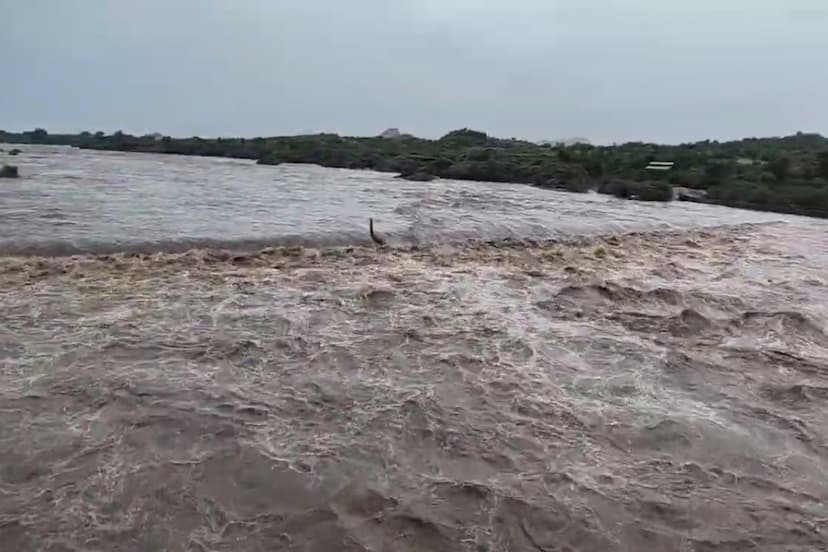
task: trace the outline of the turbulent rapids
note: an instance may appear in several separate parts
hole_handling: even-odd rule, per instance
[[[305,246],[142,252],[131,248],[63,257],[32,256],[49,233],[33,219],[28,235],[2,234],[5,250],[29,253],[0,259],[0,543],[9,551],[474,551],[814,551],[828,548],[828,246],[825,223],[789,217],[743,224],[740,212],[710,208],[708,220],[734,218],[712,228],[616,229],[613,203],[595,205],[608,220],[589,235],[526,240],[507,225],[511,238],[483,234],[477,241],[407,241],[392,219],[389,245]],[[113,219],[97,226],[91,210],[67,215],[68,204],[61,206],[73,247],[102,240],[104,227],[128,235]],[[469,232],[493,209],[492,220],[534,220],[530,209],[513,204],[520,189],[503,187],[499,204],[477,204],[478,219],[456,221]],[[450,217],[406,188],[395,192],[417,204],[419,224],[440,226]],[[29,182],[29,194],[60,196],[60,184],[44,176],[41,184]],[[23,216],[18,195],[16,211],[4,202],[5,216]]]

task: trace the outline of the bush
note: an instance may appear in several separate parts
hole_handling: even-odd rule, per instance
[[[635,199],[641,201],[660,201],[665,202],[672,201],[673,197],[673,192],[672,187],[669,183],[656,181],[648,182],[633,182],[631,199]]]
[[[612,179],[610,180],[606,180],[601,183],[598,189],[599,193],[610,195],[620,198],[628,198],[630,194],[628,186],[629,182],[624,180],[616,179]]]
[[[644,182],[624,180],[610,180],[602,183],[598,190],[600,194],[602,193],[625,199],[633,199],[641,201],[672,201],[673,197],[673,192],[672,187],[668,182],[652,181],[644,181]]]
[[[582,167],[575,168],[574,166],[565,166],[558,171],[558,181],[561,188],[571,192],[585,193],[589,191],[591,187],[591,183],[587,173]]]
[[[8,165],[3,164],[0,168],[0,178],[15,178],[19,177],[18,166]]]
[[[392,159],[390,166],[403,177],[413,175],[419,172],[419,164],[415,160],[403,157]]]
[[[485,146],[490,139],[486,133],[465,128],[458,130],[452,131],[441,137],[439,141],[457,146],[464,146],[468,147],[475,146]]]

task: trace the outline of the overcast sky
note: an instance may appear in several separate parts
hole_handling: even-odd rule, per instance
[[[0,68],[0,129],[19,130],[39,126],[53,131],[118,130],[140,133],[157,131],[178,136],[255,136],[327,131],[358,135],[377,134],[389,126],[429,138],[459,127],[473,127],[497,136],[542,139],[585,137],[599,143],[632,140],[677,142],[686,140],[784,134],[801,130],[828,133],[828,0],[9,0],[0,0]]]

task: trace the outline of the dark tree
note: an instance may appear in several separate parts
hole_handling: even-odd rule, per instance
[[[781,157],[776,157],[769,162],[768,167],[770,171],[779,181],[783,181],[787,179],[790,173],[791,166],[791,162],[788,157],[780,156]]]

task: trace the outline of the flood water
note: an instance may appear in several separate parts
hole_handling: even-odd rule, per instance
[[[427,185],[404,181],[380,172],[334,170],[308,165],[258,166],[249,161],[91,151],[50,147],[29,147],[23,155],[8,159],[21,167],[22,179],[5,181],[0,189],[0,254],[66,254],[88,252],[149,251],[179,251],[206,246],[252,249],[281,244],[339,245],[368,243],[368,217],[373,217],[384,234],[397,244],[429,244],[473,238],[496,239],[507,237],[545,239],[599,232],[618,232],[634,229],[660,229],[785,220],[778,215],[682,203],[673,204],[633,203],[595,194],[583,195],[546,191],[523,185],[438,181]]]
[[[0,183],[0,547],[20,551],[660,551],[808,551],[828,549],[828,226],[824,221],[682,203],[659,205],[544,191],[524,186],[462,182],[409,183],[378,174],[299,166],[260,167],[241,161],[33,148],[13,159],[24,177]],[[368,216],[390,243],[378,248],[367,243]]]

